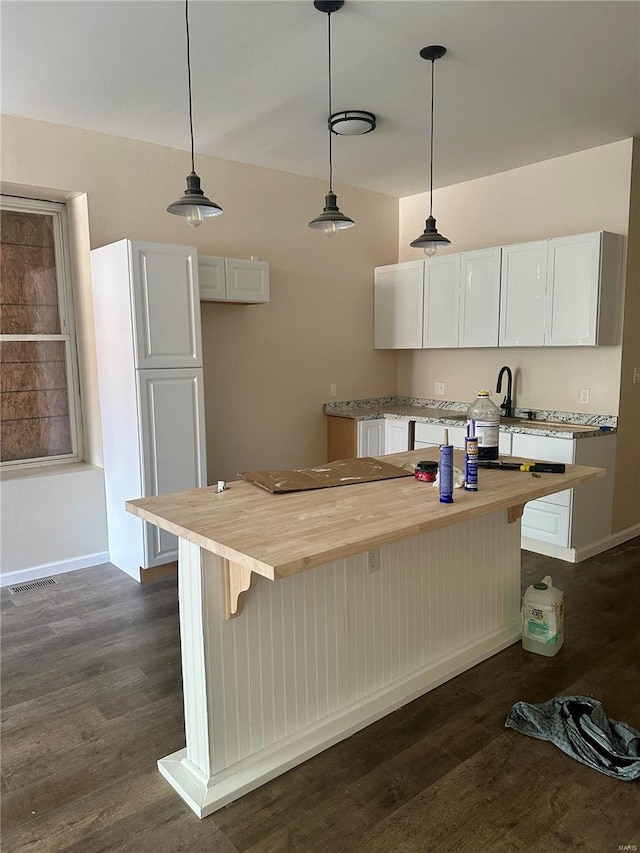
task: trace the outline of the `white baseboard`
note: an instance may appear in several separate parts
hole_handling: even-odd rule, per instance
[[[94,566],[109,562],[109,552],[103,552],[80,557],[23,569],[0,574],[0,587],[11,586],[38,580],[47,577]]]
[[[609,535],[597,541],[578,548],[565,548],[527,537],[522,537],[521,544],[522,549],[569,562],[577,563],[608,550],[640,535],[640,523],[633,526]]]
[[[227,768],[209,780],[203,780],[198,770],[187,758],[187,749],[182,749],[158,761],[158,769],[162,775],[201,819],[331,746],[516,642],[521,638],[521,625],[519,621],[499,629],[460,649],[426,665],[416,672],[408,673],[405,677],[335,713]]]
[[[572,548],[566,548],[539,540],[523,536],[521,542],[522,549],[572,563],[576,563],[576,550]]]
[[[640,524],[638,524],[617,532],[610,535],[589,545],[576,549],[577,558],[575,562],[579,562],[583,560],[596,555],[636,537],[640,536]]]

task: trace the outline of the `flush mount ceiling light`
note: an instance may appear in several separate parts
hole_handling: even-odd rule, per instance
[[[330,130],[337,135],[363,135],[372,131],[376,128],[376,118],[374,114],[368,111],[356,110],[346,110],[331,114],[329,121]]]
[[[188,224],[194,227],[201,225],[204,219],[222,214],[222,208],[207,197],[201,189],[199,176],[195,173],[194,154],[194,144],[191,77],[191,62],[189,24],[189,0],[185,0],[186,36],[189,113],[191,149],[191,172],[186,179],[187,185],[184,195],[179,199],[168,206],[167,211],[173,214],[186,217]]]
[[[325,206],[321,214],[308,223],[310,228],[321,231],[331,238],[339,230],[343,230],[354,226],[355,222],[340,211],[337,202],[337,198],[333,190],[332,132],[331,124],[329,119],[328,129],[329,145],[329,191],[325,198]],[[328,94],[329,116],[332,116],[332,79],[331,34],[331,14],[341,9],[344,4],[344,0],[314,0],[314,5],[317,10],[327,14],[328,26]]]
[[[428,257],[435,255],[438,247],[450,245],[450,241],[439,233],[436,226],[436,221],[432,214],[433,178],[433,148],[434,106],[434,71],[435,61],[443,57],[446,53],[446,47],[436,45],[423,48],[419,53],[422,58],[431,62],[431,78],[430,143],[430,198],[429,215],[425,224],[425,231],[411,243],[411,247],[422,248]]]

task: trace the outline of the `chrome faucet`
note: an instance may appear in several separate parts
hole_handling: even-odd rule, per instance
[[[513,380],[511,368],[507,366],[502,366],[499,372],[497,380],[496,393],[501,393],[501,387],[503,374],[506,372],[507,376],[507,391],[500,408],[504,417],[509,418],[513,417],[513,409],[512,390]]]

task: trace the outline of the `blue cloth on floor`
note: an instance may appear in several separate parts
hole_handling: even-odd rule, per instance
[[[618,722],[607,717],[600,701],[586,696],[560,696],[549,701],[537,704],[518,702],[513,705],[508,715],[505,726],[532,737],[549,741],[576,760],[605,774],[626,781],[632,781],[640,778],[640,733],[625,722]]]

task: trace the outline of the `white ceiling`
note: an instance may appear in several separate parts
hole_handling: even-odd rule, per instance
[[[436,65],[434,186],[445,186],[640,134],[640,2],[519,0],[346,0],[343,9],[333,15],[333,109],[366,109],[378,115],[377,131],[362,137],[334,137],[334,181],[403,196],[428,189],[428,117],[430,65],[418,56],[422,46],[442,43],[449,51]],[[189,150],[183,0],[79,0],[75,2],[4,0],[1,5],[1,111]],[[308,0],[191,0],[191,32],[196,152],[316,177],[327,177],[327,18]]]

